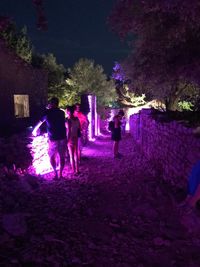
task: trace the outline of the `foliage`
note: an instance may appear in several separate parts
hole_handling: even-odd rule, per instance
[[[139,95],[133,90],[130,90],[130,86],[131,80],[127,78],[124,70],[122,66],[117,62],[115,62],[115,64],[113,68],[112,78],[115,80],[116,89],[118,96],[118,102],[122,105],[132,107],[140,106],[145,104],[145,94]]]
[[[36,66],[40,66],[42,68],[46,69],[48,73],[48,98],[54,97],[55,96],[59,98],[60,102],[60,106],[64,108],[68,105],[72,105],[76,102],[79,101],[79,97],[78,97],[76,92],[73,87],[66,83],[66,77],[67,73],[65,68],[62,64],[58,64],[54,55],[53,54],[43,55],[41,56],[37,54],[35,54],[33,58],[34,59],[34,63]]]
[[[66,83],[66,76],[68,75],[66,70],[64,66],[62,64],[58,64],[56,59],[54,55],[50,53],[46,55],[42,55],[35,53],[33,53],[32,60],[32,64],[34,67],[41,68],[45,69],[48,73],[48,96],[49,100],[50,98],[55,96],[59,98],[60,102],[60,106],[64,108],[68,105],[72,105],[76,102],[80,100],[76,93],[70,85]]]
[[[125,92],[124,97],[125,95],[126,99],[123,99],[122,102],[124,105],[128,104],[132,107],[135,107],[143,105],[146,103],[145,98],[146,97],[145,94],[143,94],[139,96],[129,90],[128,86],[125,86],[124,85],[124,90]],[[126,100],[127,98],[128,100],[128,101]],[[127,87],[127,89],[125,88]]]
[[[66,70],[62,64],[58,64],[55,57],[52,53],[50,53],[46,55],[43,55],[43,68],[47,70],[48,72],[48,87],[52,89],[52,88],[57,86],[64,82],[65,78],[65,76]]]
[[[73,67],[74,68],[70,69],[69,68],[70,78],[67,79],[67,84],[71,87],[73,92],[76,92],[77,96],[83,93],[87,93],[94,94],[97,96],[97,104],[100,106],[109,106],[114,99],[115,101],[116,95],[115,88],[113,80],[108,80],[106,74],[104,74],[104,71],[101,65],[95,65],[93,60],[85,59],[81,58]]]
[[[34,67],[41,68],[47,70],[48,74],[48,97],[56,96],[59,97],[61,105],[69,105],[74,103],[77,98],[70,88],[66,83],[65,78],[66,74],[66,70],[62,64],[58,64],[54,55],[50,53],[46,55],[41,55],[37,53],[33,50],[30,42],[27,36],[27,32],[26,27],[22,28],[19,32],[16,28],[16,25],[13,23],[9,23],[5,29],[0,32],[0,38],[5,39],[10,48],[14,49],[17,55],[24,60],[29,63]]]
[[[75,92],[71,86],[69,86],[66,82],[64,83],[58,84],[58,85],[51,88],[49,88],[48,94],[48,98],[54,97],[54,96],[59,98],[59,103],[60,107],[65,108],[69,105],[69,106],[73,105],[77,102],[80,102],[80,96],[77,95],[76,90]]]
[[[43,68],[44,58],[46,56],[36,53],[38,52],[33,51],[35,50],[33,48],[32,55],[31,65],[36,68]]]
[[[23,27],[19,32],[16,28],[16,25],[14,24],[10,24],[5,30],[0,32],[0,38],[1,38],[5,39],[8,45],[13,49],[14,49],[17,55],[24,60],[29,63],[31,63],[32,59],[32,47],[27,35],[27,31],[26,27]]]
[[[178,106],[180,111],[187,110],[188,111],[192,111],[194,106],[191,102],[185,101],[180,101],[179,103],[178,101]]]
[[[161,0],[154,0],[150,1],[146,0],[118,0],[110,17],[110,22],[113,30],[119,34],[123,38],[132,36],[132,46],[133,50],[126,62],[129,77],[133,80],[145,84],[148,89],[150,88],[152,94],[157,98],[161,98],[165,100],[167,108],[172,110],[177,108],[178,101],[192,83],[199,85],[200,81],[199,73],[200,69],[200,8],[198,0],[191,1],[187,0],[175,0],[171,1]]]
[[[48,71],[48,97],[57,96],[60,100],[60,106],[65,107],[68,105],[72,105],[80,101],[80,97],[82,93],[87,93],[96,94],[97,98],[98,105],[106,106],[110,104],[113,99],[115,99],[115,89],[113,81],[108,81],[106,76],[103,72],[103,68],[98,65],[95,66],[92,60],[85,59],[81,59],[76,63],[72,69],[69,69],[70,75],[66,70],[63,65],[57,63],[55,58],[53,54],[45,55],[40,56],[38,55],[34,55],[34,64],[43,68]]]

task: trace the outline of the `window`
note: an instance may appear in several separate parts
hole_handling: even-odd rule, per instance
[[[15,117],[18,118],[23,118],[28,117],[30,116],[29,111],[29,96],[27,95],[14,95],[14,105]]]

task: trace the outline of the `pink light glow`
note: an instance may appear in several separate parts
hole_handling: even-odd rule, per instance
[[[87,116],[89,121],[88,133],[88,137],[89,141],[95,141],[95,138],[92,137],[92,126],[93,128],[92,121],[92,95],[88,95],[88,100],[90,111]]]
[[[43,134],[45,135],[37,136],[33,137],[33,140],[31,146],[30,144],[31,149],[31,153],[33,157],[33,161],[32,166],[34,173],[42,175],[45,174],[49,173],[53,171],[52,166],[51,166],[48,154],[48,138],[47,134]],[[88,95],[88,99],[90,110],[88,114],[89,125],[88,130],[88,137],[90,141],[94,141],[97,140],[93,137],[92,132],[93,128],[91,127],[95,127],[94,131],[95,135],[96,136],[100,135],[100,125],[97,112],[96,113],[96,97],[92,96],[93,95]],[[94,120],[92,120],[92,114],[96,114]],[[93,103],[92,104],[93,99],[95,102]],[[59,165],[57,168],[59,169]]]
[[[94,101],[94,105],[95,113],[94,111],[95,117],[95,136],[98,136],[99,132],[98,134],[98,116],[96,106],[96,97],[95,95]]]
[[[32,165],[34,170],[37,175],[40,174],[40,175],[52,172],[52,168],[49,160],[48,151],[48,138],[47,134],[45,134],[43,135],[34,137],[31,146],[31,151],[33,158],[33,163]]]
[[[139,106],[141,107],[128,108],[127,111],[127,118],[126,127],[126,131],[129,132],[130,130],[130,117],[131,115],[139,113],[139,111],[145,106]]]
[[[101,135],[100,126],[100,116],[101,115],[97,114],[97,136],[100,136]]]
[[[97,112],[96,96],[94,95],[88,95],[88,100],[90,111],[88,114],[89,125],[88,130],[88,139],[91,141],[95,141],[96,139],[95,137],[100,135],[100,117]]]

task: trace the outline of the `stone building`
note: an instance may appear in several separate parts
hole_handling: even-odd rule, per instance
[[[31,65],[24,61],[16,55],[15,51],[9,48],[3,40],[0,40],[0,126],[0,134],[6,134],[17,131],[33,124],[39,117],[41,115],[47,101],[47,82],[48,80],[47,73],[43,70],[32,67]]]

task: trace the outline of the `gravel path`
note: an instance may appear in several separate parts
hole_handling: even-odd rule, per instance
[[[122,159],[112,159],[112,144],[108,136],[102,136],[83,150],[83,158],[80,170],[82,175],[76,177],[70,174],[69,166],[66,166],[64,173],[65,178],[59,181],[52,181],[52,174],[37,178],[29,176],[23,177],[16,177],[9,180],[4,178],[0,182],[0,210],[2,218],[0,226],[0,266],[6,266],[65,267],[172,267],[200,267],[200,252],[199,218],[188,216],[181,217],[177,210],[176,203],[179,195],[159,178],[150,163],[141,153],[131,137],[127,134],[121,143]],[[195,229],[195,233],[190,230],[189,225]]]

